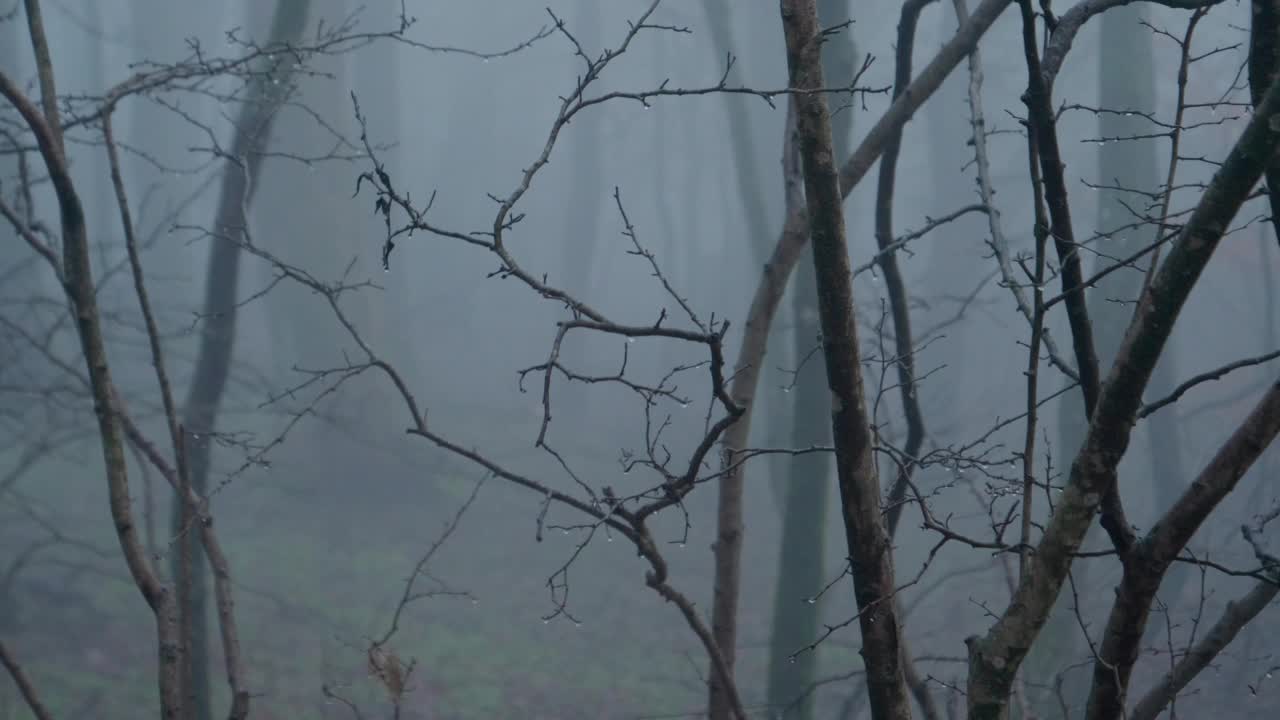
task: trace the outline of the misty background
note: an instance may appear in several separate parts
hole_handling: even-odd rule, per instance
[[[364,648],[389,625],[407,578],[481,480],[477,497],[429,563],[431,596],[414,602],[399,621],[395,649],[416,664],[404,709],[410,718],[696,718],[705,701],[706,655],[677,612],[644,585],[646,566],[629,543],[600,533],[578,554],[580,517],[541,498],[403,431],[413,421],[382,375],[338,372],[360,351],[322,298],[249,255],[242,259],[231,373],[212,443],[211,510],[231,564],[256,718],[349,717],[322,684],[374,711],[387,701],[370,674]],[[248,220],[255,244],[322,281],[373,282],[341,297],[366,342],[402,374],[434,429],[512,470],[572,493],[576,486],[555,457],[534,446],[543,418],[541,375],[518,372],[546,361],[565,307],[500,274],[491,253],[425,232],[399,239],[383,270],[383,220],[355,181],[370,169],[352,97],[387,173],[444,227],[481,232],[543,148],[559,105],[584,69],[571,44],[554,31],[510,56],[479,57],[425,46],[500,53],[553,25],[543,2],[408,0],[414,44],[377,40],[313,61],[275,123]],[[698,314],[732,321],[724,347],[733,355],[761,268],[782,224],[785,97],[714,94],[605,102],[572,119],[521,203],[507,246],[526,268],[620,321],[643,326],[680,310],[626,236],[614,193],[665,276]],[[118,556],[88,398],[49,357],[82,366],[54,277],[6,225],[0,229],[0,629],[61,718],[134,718],[155,714],[155,651],[148,613]],[[899,256],[911,295],[928,449],[963,447],[981,438],[980,463],[923,468],[916,483],[937,492],[935,511],[963,529],[990,526],[982,489],[1010,477],[1021,426],[986,432],[1024,409],[1027,328],[990,254],[986,216],[973,212],[910,242]],[[1087,269],[1153,239],[1149,226],[1117,231],[1153,201],[1116,186],[1159,186],[1167,169],[1168,141],[1113,138],[1157,132],[1140,114],[1172,117],[1180,49],[1153,27],[1181,37],[1187,13],[1144,5],[1109,13],[1082,30],[1054,87],[1078,237],[1101,237],[1084,256]],[[210,150],[230,142],[232,78],[194,90],[149,93],[123,102],[113,119],[174,383],[185,394],[197,347],[206,272],[220,161]],[[819,638],[775,640],[779,605],[821,630],[854,614],[848,578],[810,603],[842,570],[844,553],[832,462],[765,454],[749,463],[737,678],[746,703],[768,705],[770,662]],[[94,97],[147,63],[240,52],[228,33],[265,42],[274,2],[59,1],[44,9],[62,95]],[[1245,208],[1184,310],[1152,390],[1159,398],[1188,376],[1280,348],[1280,254],[1262,201]],[[654,20],[689,31],[641,33],[588,94],[716,85],[732,53],[731,85],[778,91],[788,84],[776,3],[668,1]],[[659,421],[663,451],[686,459],[702,436],[708,413],[708,373],[697,367],[672,377],[687,402],[661,398],[648,419],[640,397],[617,385],[558,382],[548,439],[582,479],[627,495],[661,480],[634,459]],[[930,568],[903,596],[907,638],[940,693],[963,679],[964,637],[984,629],[1008,592],[990,552],[951,544],[930,559],[935,540],[907,507],[896,543],[899,581]],[[1199,387],[1138,430],[1121,470],[1130,521],[1146,529],[1244,415],[1275,367],[1262,364]],[[128,273],[105,274],[126,257],[99,136],[92,126],[69,129],[68,152],[85,200],[116,379],[148,431],[163,436],[163,418]],[[963,66],[906,126],[893,209],[899,236],[977,201]],[[1174,208],[1189,207],[1247,120],[1248,88],[1239,78],[1249,6],[1230,2],[1201,21],[1196,47],[1222,50],[1191,67],[1187,94],[1208,106],[1182,141],[1182,163]],[[999,211],[1013,251],[1031,248],[1032,217],[1020,96],[1026,85],[1017,13],[1007,12],[983,40],[983,94]],[[816,315],[806,315],[789,294],[775,325],[755,409],[752,446],[774,448],[829,443],[797,432],[797,398],[815,379]],[[1279,692],[1261,679],[1280,662],[1272,607],[1177,706],[1187,716],[1264,717]],[[705,611],[710,607],[715,498],[708,486],[652,521],[677,586]],[[702,362],[702,349],[657,339],[581,334],[566,340],[562,358],[584,373],[629,372],[656,382],[676,366]],[[1171,576],[1151,644],[1183,647],[1249,580],[1193,568]],[[1280,456],[1272,449],[1191,543],[1192,552],[1232,568],[1253,562],[1238,525],[1274,500]],[[854,278],[877,420],[890,440],[905,431],[886,357],[884,286],[875,271]],[[889,88],[899,3],[855,2],[852,25],[829,41],[875,57],[859,86]],[[646,2],[554,0],[548,3],[590,55],[616,46]],[[818,581],[779,585],[789,482],[829,485],[802,521],[826,542],[789,562],[818,561]],[[351,21],[356,32],[391,32],[399,26],[400,1],[312,0],[307,35]],[[1047,635],[1030,672],[1087,682],[1091,653],[1071,618]],[[20,7],[0,1],[0,69],[32,88],[35,68]],[[172,549],[167,494],[133,459],[135,502],[161,555]],[[1099,633],[1119,567],[1087,561],[1071,602]],[[845,206],[854,268],[874,257],[872,181],[856,187]],[[856,625],[835,631],[809,654],[820,679],[861,669]],[[888,104],[887,93],[832,98],[846,153]],[[1059,473],[1080,418],[1056,401],[1042,412],[1045,462]],[[958,27],[946,2],[925,9],[915,45],[918,69]],[[810,701],[816,717],[844,718],[856,681],[822,683]],[[0,682],[0,719],[29,718],[15,690]],[[0,154],[0,193],[10,193],[22,169],[14,153]],[[1132,296],[1093,292],[1095,313],[1125,313]],[[1138,666],[1135,688],[1157,680],[1167,657]],[[33,194],[35,216],[57,217],[51,192]],[[1069,337],[1061,311],[1049,316],[1056,338]],[[16,133],[18,119],[6,106],[0,128]],[[1055,372],[1041,387],[1046,394],[1066,384]]]

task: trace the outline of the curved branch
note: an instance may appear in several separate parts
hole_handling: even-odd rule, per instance
[[[950,74],[977,46],[979,41],[1013,0],[983,0],[951,39],[938,52],[906,89],[890,106],[867,134],[853,154],[844,162],[839,171],[840,191],[845,198],[883,153],[892,134],[899,131],[929,97],[933,95]]]
[[[1101,13],[1112,8],[1130,4],[1139,0],[1083,0],[1058,18],[1045,48],[1042,67],[1043,76],[1047,85],[1051,90],[1067,54],[1070,50],[1080,29],[1088,20]],[[1219,4],[1224,0],[1140,0],[1174,9],[1195,9],[1213,6]]]
[[[911,329],[909,298],[893,246],[894,240],[892,220],[894,191],[903,130],[899,128],[890,135],[879,165],[879,174],[875,204],[875,237],[879,251],[877,259],[883,272],[894,328],[894,336],[899,393],[906,421],[907,434],[903,451],[908,461],[899,465],[898,476],[890,491],[887,502],[886,524],[890,539],[896,535],[908,483],[915,467],[914,461],[925,438],[925,424],[916,389],[914,339]],[[910,81],[912,69],[911,63],[918,20],[923,8],[935,0],[907,0],[903,5],[899,22],[896,49],[894,99],[901,97]]]

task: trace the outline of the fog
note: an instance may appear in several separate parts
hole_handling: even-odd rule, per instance
[[[181,581],[183,548],[192,548],[204,615],[208,708],[189,717],[225,717],[231,704],[214,580],[198,540],[211,528],[226,556],[250,718],[706,718],[709,652],[668,587],[711,629],[725,406],[756,291],[787,218],[788,64],[778,4],[717,0],[623,0],[277,1],[306,21],[293,36],[277,2],[66,1],[41,3],[65,130],[65,156],[83,204],[97,304],[118,405],[178,475],[210,463],[186,516],[147,447],[125,429],[130,529],[112,503],[90,371],[61,279],[27,238],[61,251],[65,215],[36,139],[12,101],[0,109],[0,263],[0,640],[54,718],[159,717],[157,621],[119,539],[134,531],[157,578]],[[921,685],[948,718],[964,715],[969,636],[984,634],[1006,607],[1017,576],[1030,325],[1014,297],[1032,298],[1037,198],[1029,177],[1022,17],[1009,7],[981,39],[981,96],[994,205],[981,199],[965,61],[905,124],[892,207],[895,254],[909,300],[914,388],[925,429],[892,547],[902,637]],[[1103,380],[1120,350],[1156,242],[1166,253],[1250,119],[1250,6],[1223,2],[1196,20],[1184,88],[1178,85],[1190,10],[1137,2],[1102,13],[1083,24],[1052,86],[1057,135]],[[805,251],[770,328],[740,469],[745,495],[733,681],[750,718],[872,718],[832,440],[812,253]],[[1184,305],[1141,401],[1173,400],[1138,419],[1119,469],[1119,497],[1138,536],[1152,530],[1274,383],[1280,342],[1280,248],[1262,184],[1236,216]],[[1261,515],[1276,504],[1280,453],[1263,445],[1163,577],[1127,689],[1136,704],[1255,584],[1278,584]],[[1097,521],[1020,673],[1012,718],[1085,718],[1095,660],[1124,569]],[[908,433],[890,295],[877,244],[875,167],[844,202],[862,368],[883,495],[897,478]],[[900,3],[819,1],[838,167],[891,105]],[[1052,350],[1077,367],[1065,299],[1046,310],[1033,455],[1033,541],[1043,532],[1088,427],[1079,392],[1048,356]],[[1279,642],[1272,602],[1183,689],[1166,717],[1272,717]],[[126,243],[100,112],[110,88],[163,75],[163,83],[126,86],[109,117],[175,413],[165,405]],[[0,71],[39,108],[41,89],[25,3],[0,1]],[[959,27],[952,3],[930,3],[919,17],[913,68],[918,75]],[[38,717],[11,674],[0,682],[0,720]],[[654,502],[664,506],[641,520],[652,549],[607,518]],[[1051,239],[1043,300],[1064,293]],[[209,270],[219,245],[238,250],[230,276]],[[992,218],[1002,230],[1012,278],[1002,273]],[[238,137],[268,128],[238,156]]]

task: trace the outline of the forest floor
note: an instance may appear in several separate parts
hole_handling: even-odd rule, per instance
[[[402,708],[405,720],[494,718],[562,720],[683,716],[703,703],[704,656],[678,614],[642,585],[644,565],[623,542],[595,542],[570,573],[570,617],[543,618],[554,610],[546,580],[573,552],[573,538],[553,531],[543,543],[532,542],[539,499],[492,482],[430,565],[430,573],[459,594],[425,598],[409,606],[389,647],[414,667]],[[407,577],[469,491],[463,482],[439,493],[323,503],[284,487],[216,508],[218,528],[237,580],[237,611],[256,720],[355,717],[346,707],[324,697],[324,686],[359,706],[367,718],[389,717],[388,695],[368,671],[367,648],[388,629]],[[59,508],[63,524],[100,551],[98,558],[78,547],[56,547],[37,556],[18,577],[7,608],[0,601],[0,629],[58,718],[112,720],[156,716],[154,631],[149,613],[113,547],[104,505],[86,497]],[[769,603],[744,600],[742,673],[762,679]],[[709,589],[707,537],[671,550],[680,581],[704,607]],[[16,524],[0,523],[0,545],[9,559],[36,538]],[[0,720],[29,717],[8,683],[0,683]],[[226,693],[219,657],[212,666],[219,707],[225,707]],[[771,587],[747,587],[743,597],[771,597]]]

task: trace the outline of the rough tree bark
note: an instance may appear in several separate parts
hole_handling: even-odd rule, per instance
[[[794,96],[797,128],[812,242],[828,381],[831,393],[832,421],[838,483],[861,632],[870,706],[875,720],[907,720],[911,713],[902,662],[891,549],[881,512],[880,489],[864,394],[843,210],[843,199],[833,151],[830,117],[825,94],[803,91]],[[782,14],[792,88],[811,91],[824,87],[820,53],[820,31],[815,0],[783,0]]]
[[[782,528],[768,662],[768,706],[794,720],[808,720],[813,716],[815,696],[810,690],[817,673],[817,654],[812,652],[795,653],[817,637],[822,603],[812,598],[820,592],[827,571],[825,549],[831,461],[826,453],[808,453],[789,458],[785,466]],[[829,446],[831,439],[829,393],[825,386],[825,363],[819,353],[813,353],[820,334],[816,277],[812,268],[800,261],[792,291],[794,361],[797,365],[792,383],[791,447]],[[856,51],[849,26],[827,39],[822,48],[824,74],[834,86],[846,84],[854,78]],[[818,0],[819,20],[823,28],[833,28],[849,21],[850,0]],[[848,156],[854,109],[852,105],[834,119],[833,146],[837,157]]]

